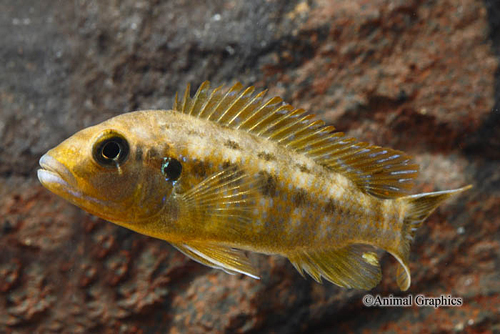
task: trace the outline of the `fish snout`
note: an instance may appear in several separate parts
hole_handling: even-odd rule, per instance
[[[75,178],[68,168],[61,163],[46,152],[40,159],[39,164],[41,168],[37,171],[37,175],[39,180],[45,187],[50,188],[55,185],[66,187],[75,187],[77,183]]]

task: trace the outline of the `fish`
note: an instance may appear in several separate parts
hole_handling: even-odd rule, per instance
[[[181,98],[177,93],[172,110],[146,110],[124,113],[78,132],[44,154],[39,161],[38,179],[44,187],[86,211],[103,219],[147,236],[164,240],[188,257],[204,265],[233,274],[242,274],[258,279],[258,272],[247,256],[247,252],[285,256],[303,277],[306,273],[319,283],[325,280],[344,288],[368,290],[378,285],[381,279],[380,256],[386,251],[397,260],[396,283],[403,292],[411,285],[409,262],[410,247],[417,230],[428,216],[445,200],[468,189],[470,185],[458,189],[416,194],[409,194],[419,173],[419,166],[406,154],[397,150],[372,145],[348,136],[302,109],[297,109],[286,103],[279,97],[265,98],[266,90],[256,93],[254,88],[237,83],[225,90],[223,85],[212,90],[207,80],[191,95],[190,84]]]

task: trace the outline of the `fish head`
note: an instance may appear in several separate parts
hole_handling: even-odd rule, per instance
[[[151,150],[152,144],[159,141],[148,134],[149,124],[141,121],[140,116],[135,113],[129,113],[116,117],[97,125],[79,131],[42,156],[39,162],[41,167],[38,171],[38,177],[43,186],[77,206],[95,215],[115,223],[131,223],[149,219],[159,214],[165,207],[165,202],[173,192],[173,183],[166,180],[161,171],[164,158],[159,148]]]

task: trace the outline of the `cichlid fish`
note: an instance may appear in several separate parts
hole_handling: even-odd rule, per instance
[[[410,287],[409,252],[416,230],[438,205],[448,198],[469,188],[412,195],[407,195],[418,173],[418,166],[403,152],[371,145],[345,136],[304,111],[283,103],[279,96],[264,101],[264,92],[255,95],[253,86],[245,89],[238,83],[225,92],[220,88],[209,90],[209,83],[205,81],[191,98],[189,85],[182,99],[176,95],[173,110],[151,110],[126,113],[80,131],[43,155],[40,161],[39,180],[49,190],[87,211],[111,222],[149,236],[165,240],[189,257],[205,265],[232,273],[241,273],[258,279],[256,272],[242,250],[286,256],[303,277],[305,272],[320,283],[323,278],[341,287],[371,290],[382,279],[377,248],[387,251],[398,260],[397,283],[402,291]]]

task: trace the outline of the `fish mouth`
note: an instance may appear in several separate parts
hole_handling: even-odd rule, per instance
[[[70,190],[75,189],[76,185],[76,180],[69,170],[61,163],[46,153],[39,159],[39,164],[41,168],[37,171],[37,175],[40,182],[47,188],[52,191],[57,189],[64,190],[67,192],[74,192]]]
[[[76,179],[69,169],[56,159],[46,153],[40,158],[39,163],[41,168],[37,170],[37,175],[39,180],[45,188],[46,188],[57,195],[63,197],[71,203],[82,208],[91,213],[104,218],[99,212],[93,209],[95,205],[104,206],[106,203],[86,194],[80,190]]]

